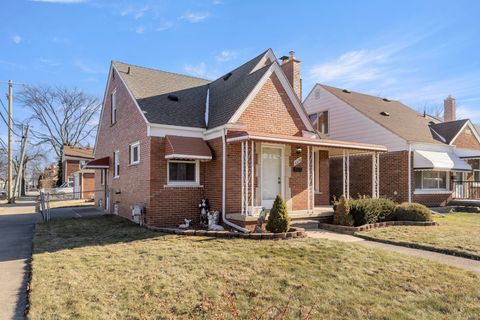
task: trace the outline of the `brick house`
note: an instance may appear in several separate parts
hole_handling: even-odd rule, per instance
[[[94,197],[95,172],[94,170],[85,168],[86,163],[94,159],[93,154],[93,148],[68,146],[63,146],[62,164],[63,168],[63,185],[73,188],[74,198],[79,199],[90,199]]]
[[[95,177],[96,204],[108,211],[131,219],[133,210],[142,207],[142,221],[152,226],[175,226],[183,222],[184,218],[199,220],[198,204],[204,197],[208,198],[212,210],[219,210],[222,214],[223,223],[242,231],[251,228],[262,208],[270,209],[276,194],[282,195],[293,218],[318,218],[331,214],[329,183],[329,157],[343,154],[347,149],[351,154],[362,153],[376,154],[387,150],[382,146],[322,139],[315,132],[300,101],[301,95],[300,62],[292,52],[279,63],[270,49],[213,81],[116,62],[111,63],[94,153],[95,159],[86,166],[100,172]],[[372,172],[372,179],[378,182],[377,175]]]
[[[365,143],[379,144],[387,147],[388,153],[380,154],[380,195],[387,197],[399,202],[419,202],[429,206],[443,206],[455,199],[478,194],[473,180],[480,181],[480,145],[479,134],[470,120],[455,120],[455,100],[449,96],[445,101],[445,121],[417,112],[400,102],[323,85],[317,83],[303,103],[307,112],[322,136],[334,139],[343,139]],[[350,182],[350,196],[371,195],[370,180],[364,175],[372,168],[370,159],[360,156],[350,157],[350,168],[352,172]],[[337,195],[342,193],[342,181],[338,178],[342,168],[342,160],[333,158],[330,163],[331,168],[330,193]]]

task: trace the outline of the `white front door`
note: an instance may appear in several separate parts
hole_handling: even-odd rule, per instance
[[[271,208],[275,199],[277,195],[282,194],[282,157],[283,149],[280,147],[268,147],[264,146],[266,147],[262,147],[262,169],[261,167],[262,177],[261,185],[262,193],[262,205],[267,210]]]

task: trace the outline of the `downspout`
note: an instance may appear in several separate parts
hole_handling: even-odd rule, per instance
[[[411,145],[409,142],[408,147],[408,202],[411,203],[412,201],[412,152]]]
[[[223,150],[222,151],[222,219],[225,224],[241,232],[245,233],[249,233],[249,230],[233,223],[227,220],[226,213],[226,133],[227,129],[223,129],[222,142],[222,146]]]

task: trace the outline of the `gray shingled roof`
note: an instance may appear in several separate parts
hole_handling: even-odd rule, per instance
[[[399,101],[393,100],[386,101],[382,98],[355,92],[345,92],[341,89],[325,85],[319,85],[332,94],[369,118],[400,137],[408,141],[415,142],[421,142],[438,144],[443,142],[430,128],[429,119],[420,114],[414,110],[403,104]],[[385,112],[390,116],[385,116],[380,113]]]
[[[122,78],[131,91],[149,122],[160,124],[206,128],[205,119],[205,109],[207,92],[209,88],[209,116],[208,127],[212,128],[227,123],[268,69],[268,65],[257,70],[254,69],[269,50],[252,59],[231,72],[231,76],[225,81],[223,76],[214,81],[203,79],[117,62],[112,62]],[[169,100],[169,95],[178,96],[178,101]]]
[[[446,141],[446,143],[450,144],[453,139],[454,138],[455,138],[460,131],[469,120],[467,119],[463,119],[465,120],[459,120],[440,123],[431,125],[432,129],[434,130],[442,136]]]

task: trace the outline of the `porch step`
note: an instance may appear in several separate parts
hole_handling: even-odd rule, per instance
[[[480,200],[468,200],[454,199],[448,203],[448,206],[454,206],[471,207],[480,207]]]

